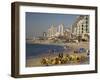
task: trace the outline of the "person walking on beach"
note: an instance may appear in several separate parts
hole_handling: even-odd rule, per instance
[[[77,39],[76,42],[77,46],[79,42]]]
[[[56,49],[53,49],[53,54],[57,53],[56,52]]]
[[[51,54],[51,50],[49,49],[48,53],[49,51],[49,54]]]

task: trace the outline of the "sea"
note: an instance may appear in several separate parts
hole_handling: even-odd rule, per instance
[[[59,53],[63,53],[61,52],[65,51],[64,46],[60,45],[56,45],[46,44],[36,44],[26,43],[26,58],[39,56],[43,54],[48,54],[48,53],[52,54],[57,53],[55,54]],[[68,51],[70,49],[65,49]]]

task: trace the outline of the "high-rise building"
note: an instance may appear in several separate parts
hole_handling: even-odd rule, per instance
[[[58,27],[58,31],[62,37],[64,34],[64,28],[63,24],[60,24]]]
[[[76,21],[73,25],[72,27],[72,31],[74,35],[84,37],[85,35],[89,35],[89,16],[83,15],[81,16],[79,16]]]
[[[47,33],[45,32],[43,32],[43,37],[47,37]]]
[[[48,37],[52,37],[55,36],[56,32],[57,34],[57,28],[52,25],[48,30],[48,34],[47,35]]]
[[[47,36],[49,37],[53,37],[64,36],[64,26],[65,25],[61,24],[56,27],[52,25],[48,30],[47,33],[48,33]]]

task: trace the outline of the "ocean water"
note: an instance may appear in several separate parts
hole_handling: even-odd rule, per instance
[[[43,54],[52,53],[50,54],[56,53],[60,53],[64,51],[65,50],[63,46],[56,45],[52,45],[40,44],[32,44],[26,43],[26,58],[37,56]]]

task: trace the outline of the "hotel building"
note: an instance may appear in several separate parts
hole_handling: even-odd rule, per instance
[[[81,36],[82,38],[86,38],[86,36],[89,36],[89,16],[87,16],[81,15],[83,16],[79,16],[74,24],[73,23],[72,29],[72,33],[77,36]]]

